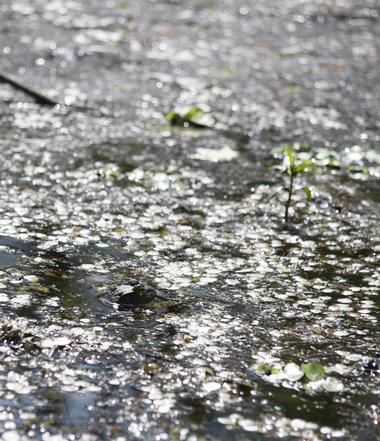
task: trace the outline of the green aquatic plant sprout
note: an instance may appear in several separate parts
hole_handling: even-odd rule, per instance
[[[254,369],[257,374],[264,375],[268,374],[271,372],[271,368],[270,367],[267,363],[263,362],[260,362],[255,365]]]
[[[274,366],[260,360],[253,368],[256,374],[265,380],[275,384],[280,384],[285,380],[299,387],[303,387],[307,391],[313,392],[318,390],[328,392],[341,392],[344,388],[343,383],[339,380],[326,374],[332,369],[325,368],[319,363],[309,363],[300,365],[294,362],[290,362],[284,365],[277,363]]]
[[[183,114],[175,111],[172,111],[166,114],[166,118],[171,126],[183,127],[190,126],[201,128],[203,125],[196,121],[203,116],[203,110],[198,106],[193,106]]]
[[[307,159],[297,161],[291,147],[287,145],[284,149],[285,157],[287,163],[286,168],[286,172],[290,179],[288,191],[288,197],[285,206],[285,213],[284,217],[286,224],[289,219],[289,209],[291,205],[294,191],[294,181],[297,176],[304,173],[313,166],[313,160]],[[304,187],[303,190],[305,194],[308,201],[312,200],[312,193],[309,187]]]

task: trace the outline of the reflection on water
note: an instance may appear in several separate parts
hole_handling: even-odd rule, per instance
[[[379,169],[376,90],[377,11],[372,2],[302,2],[294,0],[242,2],[198,0],[193,2],[165,1],[56,2],[24,0],[0,5],[7,19],[1,23],[0,71],[10,69],[20,81],[66,102],[81,103],[89,108],[41,108],[21,93],[0,84],[0,151],[2,160],[0,190],[0,430],[16,431],[5,439],[109,441],[113,440],[202,441],[378,439],[378,369],[363,369],[379,350]],[[282,221],[288,183],[282,168],[284,143],[294,144],[298,157],[316,158],[318,167],[296,180],[290,225]],[[165,113],[200,105],[208,128],[169,126]],[[283,373],[287,364],[320,364],[330,383],[289,378]],[[138,291],[122,305],[112,298],[116,288],[129,283],[134,278],[155,292],[147,303]],[[312,189],[312,201],[305,201],[302,187]],[[258,363],[268,365],[260,375],[256,368]]]
[[[91,413],[89,409],[90,406],[95,404],[97,398],[97,394],[67,394],[62,396],[62,418],[61,416],[63,425],[86,427],[90,418],[91,418]]]
[[[13,255],[2,251],[0,251],[0,267],[6,267],[13,266],[17,261],[18,257],[17,255]]]

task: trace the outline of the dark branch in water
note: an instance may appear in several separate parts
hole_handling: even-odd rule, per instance
[[[290,184],[288,192],[288,198],[285,207],[285,222],[288,223],[288,217],[289,219],[288,213],[289,215],[289,209],[291,204],[293,191],[294,177],[293,173],[292,175],[291,173],[290,180]]]
[[[28,87],[24,85],[4,74],[0,72],[0,82],[9,84],[16,89],[22,91],[27,95],[33,98],[38,104],[50,106],[54,106],[58,104],[57,102]]]

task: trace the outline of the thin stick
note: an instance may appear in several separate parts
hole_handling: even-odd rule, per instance
[[[293,184],[294,178],[293,173],[291,170],[290,179],[290,183],[288,195],[288,199],[286,203],[285,212],[285,222],[288,223],[288,216],[289,208],[291,204],[293,189]]]
[[[23,92],[27,95],[33,98],[38,104],[52,106],[56,106],[58,103],[55,101],[28,87],[24,85],[4,74],[0,72],[0,82],[8,83],[14,88]]]

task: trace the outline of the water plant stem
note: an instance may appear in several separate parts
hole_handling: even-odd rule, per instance
[[[288,220],[289,208],[291,204],[293,191],[294,175],[292,171],[291,170],[290,177],[290,184],[288,192],[288,198],[285,207],[285,222],[288,223]]]

